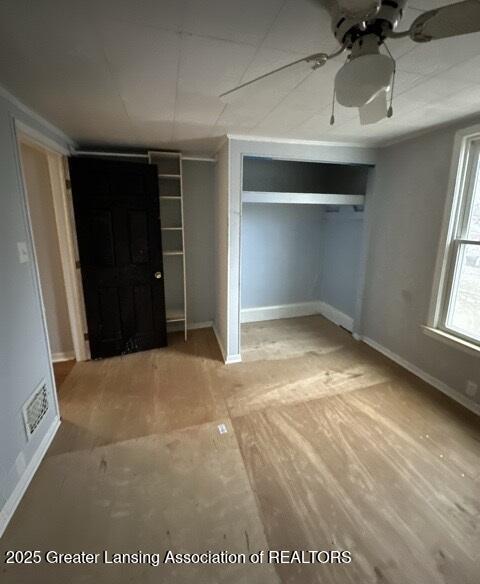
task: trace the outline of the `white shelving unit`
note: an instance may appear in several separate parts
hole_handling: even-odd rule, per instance
[[[160,198],[162,242],[164,261],[165,287],[167,324],[183,325],[185,342],[188,334],[187,319],[186,270],[184,220],[182,166],[182,154],[176,152],[148,151],[149,163],[157,165]]]

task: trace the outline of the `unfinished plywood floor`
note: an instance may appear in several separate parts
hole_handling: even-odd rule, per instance
[[[53,362],[53,367],[56,385],[58,390],[60,389],[69,374],[73,368],[76,362],[75,360],[67,360],[65,361]]]
[[[477,418],[319,316],[244,325],[244,364],[223,366],[213,333],[209,329],[193,331],[187,344],[174,335],[168,349],[76,365],[66,380],[60,394],[63,422],[56,438],[2,540],[1,548],[70,551],[146,552],[224,550],[242,553],[264,549],[348,549],[354,559],[349,565],[178,566],[3,566],[0,581],[15,584],[66,582],[204,583],[441,584],[477,584],[480,580],[480,430]],[[229,432],[219,435],[218,424],[225,424]]]

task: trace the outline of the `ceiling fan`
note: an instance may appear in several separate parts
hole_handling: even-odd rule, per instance
[[[358,108],[361,125],[372,124],[392,115],[393,88],[395,76],[395,62],[386,44],[387,40],[408,37],[414,42],[421,43],[480,31],[480,0],[466,0],[423,12],[416,18],[408,30],[397,31],[407,0],[315,0],[330,12],[332,31],[340,46],[337,50],[329,54],[316,53],[297,60],[246,82],[224,93],[219,97],[228,103],[248,94],[255,95],[261,81],[265,81],[274,75],[279,79],[287,74],[291,82],[292,76],[298,75],[299,83],[308,74],[324,66],[327,61],[347,52],[347,60],[337,73],[335,79],[330,124],[334,123],[334,107],[335,101],[344,106]],[[389,95],[390,99],[389,107],[387,101]],[[379,52],[384,48],[386,53]]]

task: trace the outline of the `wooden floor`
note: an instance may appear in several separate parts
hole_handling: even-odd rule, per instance
[[[74,360],[69,360],[65,361],[54,362],[53,365],[54,373],[57,390],[59,390],[65,381],[67,377],[72,370],[77,361]]]
[[[113,552],[198,552],[209,550],[245,553],[261,550],[350,550],[353,561],[344,565],[160,565],[2,566],[0,581],[10,584],[142,583],[329,584],[480,584],[480,426],[478,418],[319,316],[245,325],[243,331],[244,363],[224,367],[212,329],[193,331],[186,345],[178,334],[171,337],[169,348],[105,360],[76,364],[62,385],[60,396],[63,424],[1,542],[1,549]],[[218,425],[225,424],[228,433],[219,434]]]

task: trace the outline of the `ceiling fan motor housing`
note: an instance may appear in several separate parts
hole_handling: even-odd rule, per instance
[[[350,16],[343,13],[339,5],[335,3],[335,7],[332,12],[332,29],[336,38],[341,45],[345,45],[347,49],[351,49],[355,42],[363,36],[374,34],[379,40],[379,44],[383,43],[386,37],[386,33],[395,30],[401,20],[406,0],[378,0],[378,4],[375,7],[375,1],[372,2],[372,9],[367,11],[363,16]]]

